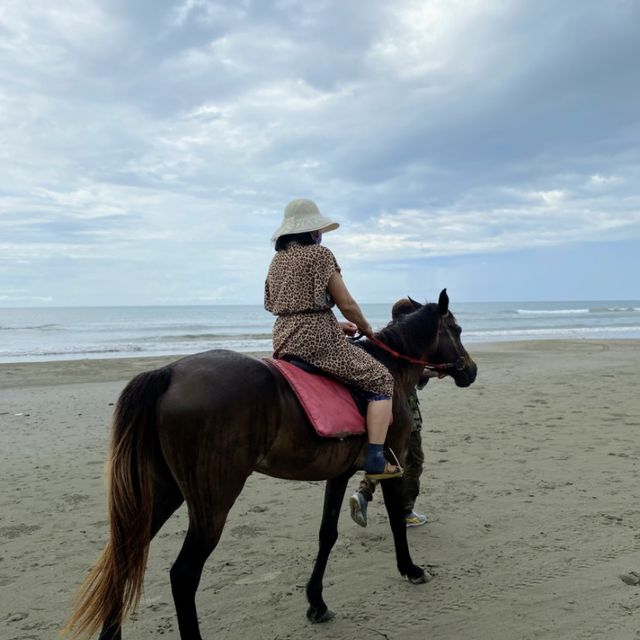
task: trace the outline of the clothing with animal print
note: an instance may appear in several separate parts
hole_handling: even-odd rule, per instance
[[[363,350],[348,341],[331,309],[335,304],[327,288],[330,277],[341,270],[334,256],[329,249],[320,245],[303,245],[292,243],[285,249],[277,252],[270,265],[265,285],[264,305],[267,310],[278,316],[273,329],[274,357],[293,356],[312,364],[328,374],[369,393],[391,397],[393,393],[393,378],[387,368]]]

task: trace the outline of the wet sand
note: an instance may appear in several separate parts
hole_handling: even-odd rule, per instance
[[[640,637],[640,586],[626,584],[619,576],[640,569],[640,403],[637,378],[640,361],[640,341],[543,341],[469,346],[479,366],[479,379],[470,389],[457,389],[451,380],[432,381],[420,395],[425,417],[423,439],[427,460],[418,508],[429,516],[428,525],[408,531],[414,562],[430,568],[435,577],[428,585],[413,586],[399,576],[380,494],[370,507],[370,524],[365,530],[351,522],[345,501],[340,524],[340,535],[326,573],[325,598],[337,619],[323,626],[306,623],[304,588],[315,555],[323,492],[323,483],[283,481],[252,475],[231,513],[220,543],[205,568],[198,597],[203,637],[221,639],[337,639],[426,637],[438,639],[627,639]],[[136,359],[0,365],[0,639],[5,640],[52,640],[67,614],[70,596],[107,539],[103,474],[110,415],[118,393],[131,375],[172,359]],[[152,542],[144,598],[135,621],[126,622],[124,638],[178,637],[168,575],[186,530],[186,514],[183,507]]]

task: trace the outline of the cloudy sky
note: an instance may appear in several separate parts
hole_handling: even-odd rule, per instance
[[[273,251],[269,241],[288,199],[315,198],[323,212],[342,224],[324,239],[340,261],[348,287],[362,302],[389,301],[406,294],[430,300],[446,285],[453,300],[640,299],[640,2],[633,0],[396,0],[389,2],[350,0],[58,0],[46,3],[3,0],[0,10],[0,306],[261,303],[264,275]]]

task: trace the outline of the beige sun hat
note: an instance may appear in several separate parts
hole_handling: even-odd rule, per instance
[[[318,231],[325,233],[337,229],[340,224],[323,216],[315,202],[308,199],[294,199],[285,206],[283,222],[273,234],[271,241],[275,243],[280,236],[291,234]]]

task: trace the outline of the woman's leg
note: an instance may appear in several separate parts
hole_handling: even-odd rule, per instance
[[[385,400],[375,400],[368,403],[366,419],[367,425],[368,440],[370,444],[384,444],[391,419],[392,413],[392,399]]]
[[[383,479],[390,477],[402,475],[402,469],[395,465],[389,464],[384,457],[383,448],[392,415],[392,399],[379,399],[370,401],[367,407],[367,430],[369,442],[365,459],[365,470],[371,479]]]

